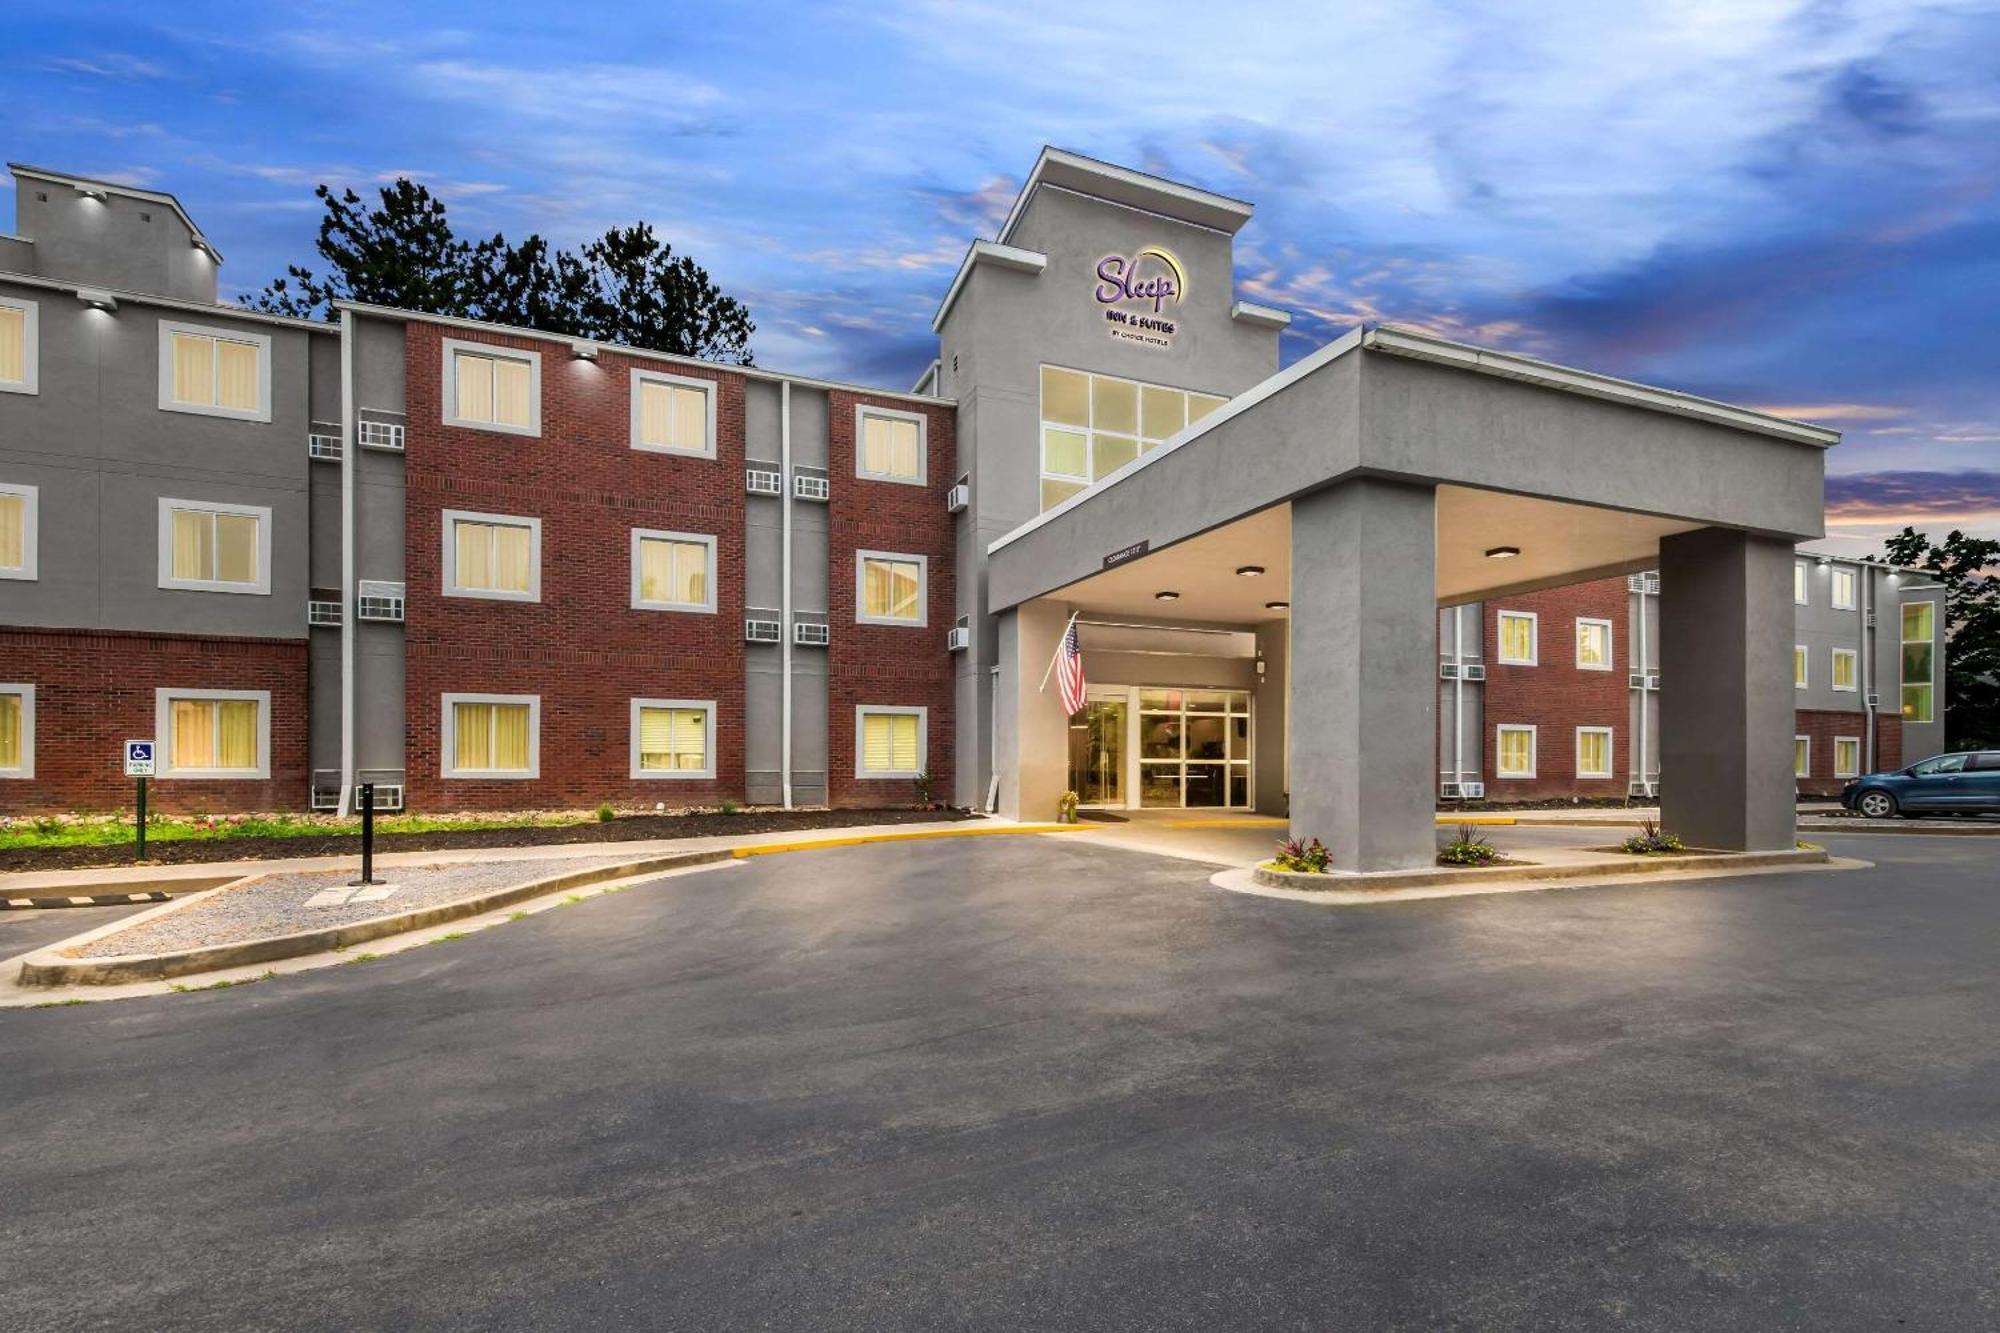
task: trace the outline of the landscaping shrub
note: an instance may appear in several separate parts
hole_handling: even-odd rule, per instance
[[[600,823],[610,823],[616,819],[616,810],[609,801],[600,804],[596,811],[596,817]]]
[[[1057,817],[1058,823],[1077,823],[1080,797],[1075,791],[1065,791],[1059,799]]]
[[[1277,869],[1300,873],[1325,874],[1330,872],[1331,851],[1316,836],[1307,843],[1293,837],[1281,843],[1273,861]]]
[[[1490,864],[1499,858],[1497,849],[1470,824],[1459,824],[1452,839],[1439,851],[1438,864],[1475,866]]]
[[[1630,836],[1621,843],[1620,848],[1624,852],[1638,855],[1676,853],[1685,850],[1682,840],[1676,835],[1662,831],[1655,821],[1647,820],[1642,823],[1640,832]]]

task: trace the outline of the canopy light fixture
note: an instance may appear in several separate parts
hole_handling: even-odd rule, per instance
[[[1489,559],[1504,559],[1518,557],[1521,549],[1510,544],[1487,549],[1483,554]]]
[[[77,300],[92,308],[108,312],[115,312],[117,308],[117,301],[111,293],[99,289],[79,288],[76,292]]]
[[[1265,602],[1265,607],[1268,610],[1279,611],[1289,610],[1290,605],[1289,601],[1277,600]]]
[[[1266,572],[1265,567],[1257,565],[1246,565],[1237,568],[1235,572],[1240,577],[1251,578],[1261,576]]]
[[[571,354],[574,359],[594,361],[598,359],[600,350],[597,344],[588,340],[578,339],[571,343]]]
[[[1169,602],[1177,600],[1181,594],[1177,591],[1169,590],[1161,590],[1154,594],[1156,600],[1165,602]]]

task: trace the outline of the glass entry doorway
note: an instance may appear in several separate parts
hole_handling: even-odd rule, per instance
[[[1085,708],[1071,717],[1069,729],[1069,784],[1083,806],[1114,809],[1249,808],[1254,798],[1251,786],[1252,734],[1249,691],[1160,687],[1099,686],[1089,689]]]

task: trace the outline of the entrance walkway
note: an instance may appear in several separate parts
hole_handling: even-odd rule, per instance
[[[1148,852],[1236,868],[1267,859],[1287,834],[1287,820],[1244,812],[1180,810],[1124,811],[1117,822],[1084,817],[1085,832],[1069,836],[1104,845]],[[1618,824],[1595,820],[1558,825],[1480,826],[1479,831],[1505,855],[1512,851],[1535,853],[1535,860],[1561,860],[1561,851],[1600,847],[1624,837],[1630,812],[1611,811],[1622,818]],[[1456,825],[1441,821],[1437,832],[1440,846],[1454,835]]]

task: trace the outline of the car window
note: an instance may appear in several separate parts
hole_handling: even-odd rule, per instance
[[[1919,777],[1961,772],[1965,767],[1968,756],[1964,754],[1952,754],[1935,757],[1916,765],[1914,771]]]
[[[1970,765],[1971,769],[1983,771],[2000,770],[2000,751],[1982,753],[1974,756]]]

